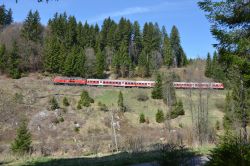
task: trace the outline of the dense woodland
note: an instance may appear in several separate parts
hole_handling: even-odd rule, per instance
[[[6,73],[13,78],[20,78],[22,73],[38,71],[46,71],[50,73],[55,73],[70,76],[75,76],[101,78],[106,77],[106,71],[110,71],[118,77],[131,77],[136,76],[145,77],[149,76],[163,66],[169,67],[182,67],[188,63],[185,53],[181,45],[180,36],[177,26],[173,26],[169,36],[165,27],[160,28],[157,23],[147,22],[142,28],[136,20],[133,24],[130,20],[123,18],[117,23],[110,18],[105,19],[101,28],[97,25],[91,25],[87,23],[77,22],[75,16],[69,16],[65,13],[61,14],[56,13],[53,18],[48,21],[48,25],[45,27],[41,25],[38,11],[28,13],[27,17],[22,24],[18,25],[17,24],[9,25],[12,21],[11,9],[7,10],[3,4],[1,10],[4,16],[5,20],[1,29],[2,33],[0,36],[1,47],[0,58],[0,66],[1,72]],[[7,37],[12,36],[11,41]],[[10,48],[5,47],[10,44]]]

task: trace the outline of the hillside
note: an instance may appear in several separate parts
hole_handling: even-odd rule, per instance
[[[155,121],[155,115],[158,109],[163,109],[165,116],[170,109],[160,100],[155,100],[151,99],[151,89],[125,88],[74,86],[64,86],[52,85],[51,78],[38,73],[34,73],[17,80],[9,79],[2,75],[0,81],[1,103],[4,104],[5,112],[1,108],[0,149],[2,154],[8,154],[10,145],[15,136],[15,130],[18,126],[20,118],[24,116],[28,118],[29,122],[28,126],[32,134],[33,145],[34,154],[50,155],[57,156],[70,156],[89,155],[94,153],[98,153],[102,154],[109,153],[114,149],[112,142],[111,117],[111,111],[105,112],[100,110],[99,102],[106,104],[108,108],[114,112],[115,121],[118,122],[117,133],[118,147],[132,150],[128,143],[136,139],[140,139],[141,146],[146,147],[153,144],[172,141],[176,142],[181,141],[188,146],[196,145],[190,139],[191,123],[192,125],[191,117],[189,96],[189,91],[185,90],[176,90],[177,100],[182,99],[184,105],[185,115],[172,120],[165,124],[160,124]],[[213,129],[216,121],[221,122],[223,115],[222,110],[226,91],[210,90],[202,92],[204,96],[208,94],[209,105],[208,106],[209,114],[208,114],[210,122]],[[88,91],[91,97],[94,99],[95,103],[88,108],[76,109],[82,90]],[[125,106],[129,109],[126,113],[117,112],[117,103],[119,90],[123,93]],[[49,101],[52,96],[56,98],[61,108],[51,112]],[[181,80],[185,80],[188,76],[184,74],[195,65],[180,69],[176,69],[176,73],[180,76]],[[197,107],[199,92],[198,90],[192,90],[192,97],[194,108]],[[149,122],[144,124],[139,124],[139,117],[140,113],[144,113]],[[70,105],[69,107],[64,107],[62,102],[64,97],[68,98]],[[149,100],[143,101],[137,101],[139,95],[147,96]],[[174,133],[168,133],[169,127]],[[79,126],[79,132],[74,129]],[[192,76],[197,76],[197,74],[192,74]]]

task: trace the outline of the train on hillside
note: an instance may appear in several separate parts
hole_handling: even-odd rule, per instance
[[[153,88],[155,85],[155,81],[143,81],[123,80],[119,80],[99,79],[87,79],[76,77],[56,77],[53,79],[53,83],[56,85],[79,85],[98,86],[103,86],[122,87],[127,87],[148,88]],[[173,82],[173,86],[177,89],[224,89],[224,87],[223,83],[203,82],[202,83],[198,82]]]

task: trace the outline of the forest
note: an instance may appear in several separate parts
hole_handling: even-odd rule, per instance
[[[0,36],[1,47],[0,56],[0,70],[13,78],[21,78],[21,73],[36,72],[36,71],[54,73],[69,76],[78,76],[88,78],[106,78],[106,71],[110,71],[118,77],[132,77],[134,76],[145,77],[149,76],[163,66],[169,67],[180,67],[185,66],[188,62],[186,55],[181,45],[180,33],[175,25],[172,28],[169,35],[165,27],[160,28],[157,23],[147,22],[141,27],[137,21],[132,23],[130,20],[122,17],[118,23],[110,18],[104,20],[100,29],[99,25],[93,25],[86,23],[78,22],[74,16],[69,16],[65,13],[61,14],[57,13],[48,22],[46,27],[41,24],[38,11],[29,11],[26,19],[20,24],[15,23],[10,25],[13,22],[11,9],[7,10],[3,4],[1,8],[2,21],[1,25],[3,25],[1,29],[3,32]]]

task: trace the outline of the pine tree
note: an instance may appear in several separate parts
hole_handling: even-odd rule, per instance
[[[125,112],[126,111],[126,107],[124,106],[123,99],[123,95],[121,91],[120,91],[118,96],[118,100],[117,104],[118,102],[118,106],[120,110],[120,111]]]
[[[145,123],[146,121],[144,113],[141,113],[140,115],[139,122],[141,123]]]
[[[213,73],[212,68],[213,70],[212,63],[210,53],[208,53],[207,56],[206,64],[205,75],[207,77],[211,77]]]
[[[52,97],[49,102],[50,104],[50,106],[51,110],[55,110],[60,108],[58,103],[55,97]]]
[[[6,63],[5,52],[6,52],[5,49],[6,51],[5,45],[1,45],[0,43],[0,72],[5,72]]]
[[[152,91],[152,94],[151,95],[153,99],[163,99],[163,94],[162,83],[162,79],[160,74],[158,74],[157,77],[157,79],[154,87]]]
[[[61,47],[61,46],[56,36],[47,36],[45,44],[45,49],[44,66],[45,70],[52,73],[59,73],[61,66],[63,66],[61,62],[62,62],[62,58],[60,53]]]
[[[104,77],[105,63],[105,59],[104,55],[101,50],[99,46],[96,54],[96,77],[98,78],[102,78]]]
[[[92,104],[90,103],[94,103],[94,101],[89,95],[87,91],[83,91],[81,94],[81,97],[79,102],[80,106],[82,105],[86,107],[88,107]]]
[[[127,42],[123,41],[117,53],[117,55],[119,59],[118,61],[120,69],[121,75],[122,77],[126,77],[128,75],[130,64],[131,66],[131,60],[128,54],[128,49],[126,45],[126,43]]]
[[[156,122],[158,123],[162,123],[164,120],[164,115],[163,111],[158,109],[156,115]]]
[[[150,73],[149,68],[149,64],[147,59],[148,55],[147,55],[145,50],[143,50],[139,56],[138,63],[138,69],[137,73],[140,77],[144,78],[142,77],[146,77],[149,76],[149,71]]]
[[[169,37],[168,38],[167,32],[165,32],[164,39],[163,48],[163,52],[164,62],[167,67],[171,67],[173,64],[174,59],[173,54],[173,53]]]
[[[74,75],[77,76],[85,77],[87,70],[85,65],[86,59],[86,57],[83,49],[80,48],[80,50],[78,49],[79,51],[75,54],[76,58],[76,62],[74,64]]]
[[[63,99],[63,105],[66,106],[66,107],[70,105],[68,100],[65,96]]]
[[[32,142],[31,138],[31,134],[28,129],[27,124],[28,123],[24,120],[22,120],[18,129],[17,130],[17,136],[14,141],[11,145],[11,148],[12,152],[13,152],[20,155],[24,155],[24,154],[29,152],[31,148],[31,144]]]
[[[21,34],[26,40],[30,40],[36,42],[41,42],[42,38],[43,27],[42,26],[40,22],[40,16],[38,11],[35,11],[33,14],[31,10],[30,10],[27,17],[26,18],[23,24],[22,31],[21,29]]]
[[[186,55],[185,54],[181,46],[180,41],[180,37],[179,32],[176,26],[173,26],[171,32],[170,37],[170,41],[173,52],[173,55],[175,59],[174,60],[176,64],[174,64],[175,66],[180,67],[181,67],[187,63]]]
[[[138,58],[142,50],[142,35],[140,31],[140,26],[138,22],[136,20],[133,25],[133,33],[132,31],[133,41],[132,39],[133,43],[133,57],[132,61],[136,64],[138,63]]]
[[[8,63],[8,71],[10,76],[14,79],[19,79],[21,76],[21,71],[19,67],[20,59],[19,55],[18,54],[18,47],[16,42],[14,40],[12,47],[12,49],[9,56]]]
[[[11,8],[7,11],[5,19],[5,23],[6,25],[10,25],[13,21],[12,13],[13,15],[12,10]]]

